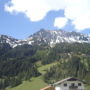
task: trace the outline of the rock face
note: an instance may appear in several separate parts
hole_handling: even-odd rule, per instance
[[[88,35],[81,34],[76,32],[68,32],[61,30],[40,30],[40,31],[34,34],[27,38],[28,41],[32,41],[33,43],[40,44],[45,43],[51,46],[55,45],[57,43],[64,43],[62,42],[72,43],[76,42],[81,43],[90,43],[90,36]]]
[[[14,48],[15,47],[19,45],[22,45],[26,43],[26,41],[24,40],[19,40],[9,36],[5,35],[0,35],[0,43],[7,43],[12,47]]]
[[[0,35],[0,43],[7,43],[12,47],[16,44],[17,44],[18,41],[19,40],[6,35]]]
[[[11,47],[15,47],[19,45],[28,44],[33,45],[34,44],[38,45],[45,44],[52,46],[51,47],[58,43],[64,43],[62,42],[71,43],[75,43],[73,42],[82,43],[90,43],[90,35],[83,34],[75,32],[68,32],[61,30],[43,30],[43,29],[35,33],[27,38],[23,40],[19,40],[5,35],[0,35],[0,43],[6,43],[10,44]]]

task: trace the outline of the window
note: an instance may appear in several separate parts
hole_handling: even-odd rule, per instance
[[[64,86],[65,88],[67,85],[67,83],[65,83]]]
[[[75,86],[74,82],[73,84],[72,82],[71,86]]]
[[[78,83],[78,86],[81,86],[81,83]]]

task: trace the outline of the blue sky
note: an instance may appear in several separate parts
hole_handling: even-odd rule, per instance
[[[38,31],[43,28],[45,29],[54,30],[62,29],[68,31],[76,31],[84,33],[90,33],[90,24],[88,24],[90,21],[90,12],[87,19],[83,17],[86,17],[88,15],[86,14],[81,18],[79,15],[74,16],[72,15],[73,11],[70,15],[68,10],[69,7],[70,8],[69,3],[68,6],[67,4],[68,8],[63,7],[65,2],[62,2],[62,6],[58,5],[59,1],[61,4],[61,0],[56,0],[55,4],[54,3],[55,0],[49,1],[51,0],[49,0],[45,3],[44,1],[46,0],[42,0],[44,2],[38,3],[40,2],[36,2],[39,4],[35,7],[29,7],[28,4],[28,3],[35,4],[35,3],[30,0],[22,0],[27,2],[25,7],[23,3],[22,5],[21,3],[17,1],[23,1],[21,0],[0,0],[0,34],[3,34],[15,37],[15,38],[22,39],[26,38],[30,35]],[[85,19],[82,21],[86,21],[87,24],[83,23],[79,20],[83,20],[81,19],[83,18]],[[79,2],[74,2],[76,6]],[[90,11],[88,9],[86,13],[89,12]],[[41,6],[39,5],[43,5],[41,10]],[[81,6],[80,11],[82,8]],[[36,0],[39,1],[41,1],[40,0]],[[74,3],[73,2],[69,2],[72,3]],[[82,14],[82,13],[83,12],[79,13]],[[26,2],[21,2],[24,3]],[[85,8],[87,9],[86,6]],[[27,5],[28,7],[26,7]],[[73,18],[75,17],[75,19]],[[46,8],[47,7],[49,8]],[[74,8],[75,10],[75,7]]]

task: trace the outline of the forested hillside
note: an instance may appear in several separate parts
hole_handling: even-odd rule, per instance
[[[0,44],[0,88],[3,90],[7,87],[10,86],[10,87],[14,87],[22,83],[22,81],[28,80],[30,81],[32,77],[36,77],[41,75],[41,74],[38,70],[39,67],[43,65],[53,63],[57,61],[57,64],[52,66],[50,69],[46,70],[46,72],[43,77],[43,80],[47,83],[52,83],[57,81],[63,78],[73,76],[71,77],[76,77],[85,80],[90,86],[90,78],[89,80],[90,72],[90,44],[88,43],[64,43],[56,44],[55,47],[52,48],[46,45],[47,44],[39,45],[27,45],[27,44],[15,47],[15,48],[10,47],[10,45],[8,44],[2,43],[4,44]],[[36,63],[41,62],[41,64],[39,65]]]

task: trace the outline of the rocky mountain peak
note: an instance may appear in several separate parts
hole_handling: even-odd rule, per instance
[[[31,35],[27,38],[23,40],[19,40],[6,35],[0,35],[0,43],[7,43],[11,45],[9,46],[15,47],[19,45],[28,44],[33,45],[34,44],[38,45],[45,44],[52,46],[51,47],[58,43],[64,43],[62,42],[71,43],[76,43],[74,42],[81,43],[90,43],[90,35],[82,34],[77,32],[71,31],[73,32],[67,32],[63,30],[49,30],[41,29],[41,30],[37,32],[32,35]]]

